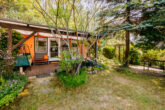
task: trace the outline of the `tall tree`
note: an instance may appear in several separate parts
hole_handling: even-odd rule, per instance
[[[125,34],[126,40],[126,46],[125,59],[125,64],[123,65],[128,66],[129,64],[129,52],[130,46],[129,48],[130,42],[130,31],[128,30],[126,30],[126,36]],[[126,2],[128,5],[126,8],[126,21],[129,25],[131,23],[130,18],[130,4],[129,6],[131,0],[127,0],[127,2]]]
[[[157,25],[151,25],[153,24],[149,21],[150,17],[152,20],[153,16],[149,14],[147,16],[147,13],[155,12],[158,8],[159,10],[162,8],[163,4],[165,1],[163,0],[156,1],[152,2],[153,1],[146,1],[128,0],[125,2],[121,2],[120,0],[120,3],[114,2],[109,2],[109,7],[103,11],[99,14],[100,17],[103,16],[106,18],[106,21],[103,26],[102,26],[97,30],[101,29],[103,31],[99,32],[104,35],[108,35],[108,33],[110,33],[114,31],[124,30],[126,31],[125,40],[126,38],[126,43],[125,62],[125,66],[128,66],[129,54],[129,48],[130,36],[130,32],[136,32],[149,27],[154,27]]]

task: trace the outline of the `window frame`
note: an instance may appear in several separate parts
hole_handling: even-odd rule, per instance
[[[34,47],[34,53],[48,53],[48,38],[44,37],[41,37],[35,36],[34,45],[35,49]],[[46,43],[45,48],[46,48],[45,52],[38,51],[37,48],[38,50],[37,45],[37,40],[39,40],[40,39],[46,39],[44,40]]]

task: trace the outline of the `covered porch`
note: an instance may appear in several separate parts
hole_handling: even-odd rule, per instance
[[[60,53],[67,48],[64,41],[62,40],[68,39],[70,42],[70,47],[73,44],[72,50],[74,46],[75,41],[79,47],[81,53],[85,55],[84,57],[88,57],[86,56],[90,54],[90,49],[88,52],[84,50],[83,46],[81,46],[81,42],[78,43],[76,42],[85,39],[86,39],[87,42],[91,42],[87,39],[92,36],[91,34],[86,32],[80,31],[75,32],[74,30],[68,30],[60,28],[57,29],[59,30],[53,28],[49,28],[49,26],[43,25],[34,24],[17,21],[8,19],[0,19],[0,26],[3,28],[7,28],[8,30],[7,45],[8,49],[7,50],[7,54],[8,56],[7,61],[10,62],[12,59],[12,52],[17,48],[28,45],[32,59],[33,64],[37,63],[48,62],[47,64],[41,65],[31,65],[31,67],[26,67],[26,69],[24,72],[23,67],[20,67],[20,72],[23,73],[25,72],[27,75],[32,76],[40,74],[47,74],[53,72],[55,72],[59,67],[57,63],[53,63],[60,60]],[[12,45],[12,30],[15,30],[23,34],[25,37],[15,45]],[[95,51],[95,57],[97,57],[97,48],[98,42],[97,42],[91,47],[96,50]],[[12,72],[12,67],[9,63],[8,68],[9,71]]]

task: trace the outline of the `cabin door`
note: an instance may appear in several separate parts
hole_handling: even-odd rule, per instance
[[[48,49],[49,61],[58,61],[59,59],[59,58],[60,52],[59,54],[60,50],[59,52],[60,48],[59,50],[60,46],[60,39],[53,38],[49,38],[48,41],[49,41],[48,44]]]

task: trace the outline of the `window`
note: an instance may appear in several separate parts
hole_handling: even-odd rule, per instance
[[[47,39],[48,38],[45,38],[35,37],[35,53],[47,53],[48,50],[46,49],[48,49],[47,44],[48,46]]]
[[[50,43],[50,57],[58,57],[58,45],[57,41],[55,41],[51,40]]]
[[[77,49],[78,45],[77,46],[77,41],[72,40],[71,43],[71,51],[73,54],[73,56],[76,56],[78,53]]]
[[[62,39],[61,41],[62,41],[61,49],[62,53],[63,51],[67,51],[68,50],[68,46],[66,42],[69,42],[67,41],[65,42],[64,40],[66,39]]]

